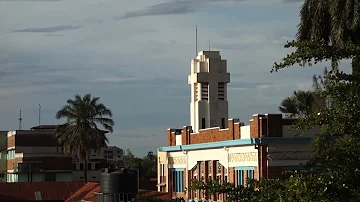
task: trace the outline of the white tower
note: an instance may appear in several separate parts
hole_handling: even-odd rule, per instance
[[[227,61],[221,58],[219,51],[202,51],[198,53],[197,58],[192,60],[191,65],[191,72],[188,78],[188,82],[191,86],[191,93],[190,116],[191,125],[194,132],[197,132],[201,129],[214,127],[227,128],[228,112],[227,89],[227,85],[230,81],[230,73],[227,73]]]

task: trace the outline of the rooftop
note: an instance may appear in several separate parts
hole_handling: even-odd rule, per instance
[[[26,182],[8,183],[2,182],[4,183],[0,183],[0,201],[35,201],[35,192],[40,192],[42,200],[64,201],[86,184],[83,182],[32,182],[30,183]]]

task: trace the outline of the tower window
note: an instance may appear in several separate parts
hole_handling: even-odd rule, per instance
[[[204,100],[208,100],[208,96],[209,84],[207,83],[201,83],[201,99]]]
[[[201,129],[205,129],[206,128],[205,123],[205,118],[202,118],[202,124]]]
[[[221,121],[221,128],[224,129],[225,129],[225,118],[222,118]]]
[[[218,100],[225,100],[225,86],[226,84],[222,82],[221,82],[219,83],[218,84]]]

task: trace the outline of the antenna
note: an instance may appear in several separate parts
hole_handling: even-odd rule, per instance
[[[196,34],[195,32],[196,36],[196,42],[195,40],[196,49],[196,56],[197,58],[198,50],[198,46],[197,48],[198,44],[197,39],[198,41],[197,36],[198,38],[197,34],[198,36],[197,27],[196,25]]]
[[[210,39],[208,42],[208,47],[210,52]]]
[[[39,127],[40,125],[41,121],[40,123],[41,119],[41,105],[39,103],[39,112],[38,117],[39,115],[38,119],[39,117]]]
[[[22,128],[22,113],[20,108],[20,115],[18,121],[19,119],[19,130],[23,129]]]

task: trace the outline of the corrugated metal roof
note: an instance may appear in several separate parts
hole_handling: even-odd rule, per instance
[[[86,184],[83,182],[26,182],[8,183],[0,183],[0,201],[31,201],[35,200],[35,192],[40,192],[42,200],[65,200],[76,192]]]
[[[94,193],[96,192],[100,192],[100,187],[99,183],[93,182],[89,182],[80,189],[74,194],[65,201],[66,202],[79,202],[83,200],[93,202],[94,200]],[[144,198],[152,197],[156,197],[164,200],[168,200],[171,199],[171,195],[169,193],[165,192],[160,192],[149,190],[145,190],[139,189],[139,195],[140,195]]]

